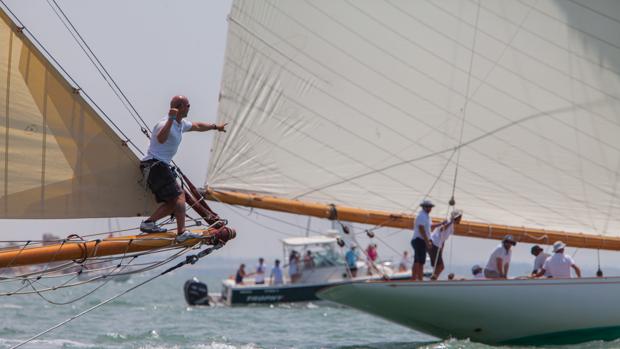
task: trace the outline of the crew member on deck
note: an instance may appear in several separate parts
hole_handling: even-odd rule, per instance
[[[454,232],[454,225],[460,223],[462,215],[462,210],[455,210],[451,212],[451,219],[450,221],[435,228],[431,235],[432,246],[429,252],[431,264],[433,267],[433,273],[430,280],[436,280],[444,269],[444,264],[442,256],[442,253],[445,242]]]
[[[537,274],[543,267],[543,265],[546,260],[550,255],[547,253],[543,252],[543,249],[538,245],[536,245],[531,248],[531,254],[536,257],[535,258],[532,274],[531,275],[533,276]]]
[[[442,223],[431,225],[431,219],[429,215],[434,205],[430,200],[426,199],[421,202],[420,207],[422,208],[415,218],[414,223],[414,231],[413,238],[411,242],[414,252],[414,263],[412,269],[412,279],[421,281],[423,277],[423,269],[426,259],[427,252],[430,251],[432,244],[430,238],[430,234],[433,229]]]
[[[481,266],[477,264],[473,266],[472,267],[472,274],[474,279],[484,279],[483,270]]]
[[[506,235],[501,243],[492,253],[484,270],[484,277],[490,279],[506,279],[508,274],[511,257],[511,247],[515,246],[516,242],[511,235]]]
[[[563,254],[566,244],[561,241],[556,241],[553,245],[553,249],[554,255],[546,259],[541,270],[535,275],[537,277],[546,276],[554,278],[571,278],[571,274],[570,269],[573,268],[578,278],[581,278],[581,272],[579,267],[575,263],[571,256]]]
[[[181,242],[193,238],[202,238],[202,234],[195,234],[185,230],[185,195],[177,183],[175,174],[170,166],[172,159],[176,153],[181,142],[183,133],[191,131],[202,132],[212,130],[217,130],[221,132],[225,132],[226,123],[219,125],[200,122],[191,122],[186,119],[190,106],[188,98],[184,96],[174,96],[171,101],[168,116],[159,121],[153,128],[147,153],[140,163],[140,167],[144,175],[144,179],[155,196],[158,203],[162,203],[150,217],[141,223],[140,230],[147,233],[165,232],[166,230],[156,224],[157,220],[174,213],[177,224],[177,241]]]

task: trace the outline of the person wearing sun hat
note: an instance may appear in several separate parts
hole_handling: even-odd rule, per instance
[[[459,224],[463,213],[461,210],[453,210],[450,215],[450,221],[445,222],[434,229],[431,235],[431,240],[432,244],[429,252],[431,264],[433,268],[433,273],[431,277],[432,280],[436,280],[444,269],[444,265],[442,255],[443,248],[446,240],[454,233],[454,225]]]
[[[434,205],[430,199],[424,199],[420,204],[421,209],[414,219],[414,234],[411,242],[414,252],[414,263],[412,269],[412,278],[415,280],[422,281],[423,273],[423,269],[426,259],[427,252],[429,252],[432,246],[430,238],[431,231],[437,226],[443,224],[441,223],[431,225],[432,220],[429,215]]]
[[[503,239],[501,244],[497,246],[489,258],[488,262],[484,270],[484,277],[491,279],[506,279],[508,274],[511,257],[511,247],[515,246],[516,242],[512,236],[513,235],[506,235]]]
[[[581,278],[581,270],[575,263],[572,257],[564,254],[566,244],[561,241],[556,241],[553,245],[553,249],[554,255],[548,258],[543,265],[542,269],[534,276],[539,277],[545,275],[554,278],[571,278],[571,274],[570,269],[573,268],[577,277]]]

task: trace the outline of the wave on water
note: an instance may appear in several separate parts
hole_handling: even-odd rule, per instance
[[[213,342],[209,344],[200,344],[187,346],[183,345],[184,346],[176,345],[150,345],[140,346],[139,349],[179,349],[183,348],[196,349],[261,349],[253,344],[249,344],[237,346],[231,344],[218,342]]]
[[[93,348],[97,345],[66,339],[50,339],[48,340],[34,340],[29,343],[30,347],[51,349],[58,348]],[[24,340],[18,339],[14,339],[0,338],[0,348],[9,348],[16,345],[20,344]]]

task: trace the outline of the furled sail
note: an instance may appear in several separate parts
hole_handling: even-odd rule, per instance
[[[230,123],[227,137],[217,136],[212,150],[207,185],[215,191],[235,191],[394,212],[412,213],[421,199],[428,196],[439,204],[434,212],[445,213],[454,188],[456,202],[472,221],[575,232],[620,235],[618,177],[620,166],[620,6],[617,2],[559,1],[441,1],[288,1],[266,0],[261,2],[236,0],[231,11],[218,121]]]
[[[138,182],[141,178],[136,157],[123,143],[122,139],[111,129],[25,36],[17,26],[2,11],[0,28],[0,218],[74,218],[135,216],[150,212],[154,203],[152,197]]]

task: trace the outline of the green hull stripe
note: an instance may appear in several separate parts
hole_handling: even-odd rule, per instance
[[[556,344],[555,345],[573,344],[597,340],[610,341],[620,338],[620,326],[613,327],[609,327],[574,330],[524,337],[501,342],[501,344],[534,345]]]

